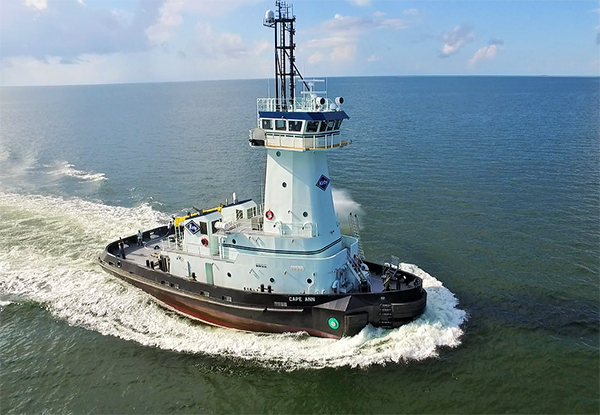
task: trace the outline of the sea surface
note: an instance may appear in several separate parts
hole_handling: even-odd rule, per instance
[[[330,176],[340,221],[351,211],[359,213],[364,250],[370,260],[385,261],[395,254],[404,266],[423,277],[430,297],[426,314],[408,325],[390,331],[368,327],[354,337],[336,341],[297,334],[259,334],[209,327],[167,311],[142,292],[103,272],[96,262],[98,254],[109,241],[167,221],[169,217],[198,207],[212,207],[232,197],[261,199],[265,170],[265,151],[247,146],[248,131],[256,124],[256,98],[266,96],[267,80],[88,86],[0,88],[0,413],[47,413],[599,413],[600,78],[532,77],[378,77],[328,79],[329,97],[343,96],[349,119],[341,127],[351,146],[329,152]]]

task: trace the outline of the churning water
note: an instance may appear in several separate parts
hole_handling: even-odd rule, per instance
[[[353,145],[330,154],[330,173],[340,222],[351,212],[359,213],[366,257],[381,262],[396,254],[404,261],[403,268],[422,277],[428,293],[428,310],[414,322],[391,331],[368,327],[356,336],[336,341],[295,334],[248,333],[205,326],[161,308],[149,296],[101,271],[95,260],[106,242],[158,224],[194,206],[210,207],[236,195],[260,199],[264,174],[264,151],[246,146],[247,131],[255,121],[255,98],[264,95],[263,80],[172,84],[34,88],[3,88],[0,139],[0,331],[2,412],[238,412],[595,412],[598,407],[598,284],[600,141],[598,78],[341,78],[328,81],[330,96],[344,95],[350,119],[342,128]]]

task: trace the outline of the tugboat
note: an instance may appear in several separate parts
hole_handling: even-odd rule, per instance
[[[241,330],[276,333],[287,332],[305,332],[313,336],[336,338],[355,335],[368,325],[392,329],[415,319],[425,311],[427,294],[419,277],[400,269],[398,258],[384,264],[366,261],[360,241],[358,217],[350,213],[349,221],[352,235],[343,235],[334,208],[326,155],[352,143],[341,139],[340,127],[349,117],[341,108],[343,98],[330,99],[315,86],[324,81],[303,79],[296,67],[294,53],[295,17],[289,5],[282,1],[276,1],[276,12],[267,10],[263,24],[275,31],[275,97],[257,99],[257,127],[250,131],[249,145],[267,152],[264,201],[238,200],[234,193],[231,201],[210,209],[195,209],[165,225],[110,243],[98,258],[103,269],[150,294],[163,306],[208,324]],[[296,80],[302,83],[302,91],[296,91]]]

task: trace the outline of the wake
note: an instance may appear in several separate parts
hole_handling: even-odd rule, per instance
[[[141,228],[149,228],[168,222],[168,216],[144,205],[133,208],[115,207],[80,199],[6,193],[0,192],[0,249],[5,253],[0,260],[0,312],[4,312],[16,298],[31,300],[45,305],[55,317],[77,326],[144,345],[172,351],[244,359],[267,367],[293,370],[302,368],[349,367],[365,367],[395,362],[407,362],[437,357],[441,347],[457,347],[463,332],[460,326],[466,319],[465,312],[457,308],[458,302],[454,295],[439,281],[414,265],[402,264],[402,268],[421,277],[428,294],[428,305],[424,314],[416,320],[397,329],[389,330],[368,326],[355,336],[338,340],[314,338],[304,334],[273,334],[251,333],[205,326],[166,310],[145,293],[103,272],[95,260],[107,242],[134,233]]]

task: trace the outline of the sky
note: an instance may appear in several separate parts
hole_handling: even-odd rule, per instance
[[[297,0],[292,4],[296,19],[296,64],[305,77],[358,76],[481,75],[525,75],[600,76],[600,5],[598,1],[576,0],[554,1],[453,1]],[[264,79],[273,77],[273,31],[262,25],[266,10],[275,8],[274,1],[240,0],[0,0],[0,86],[61,85],[185,81],[228,79]]]

